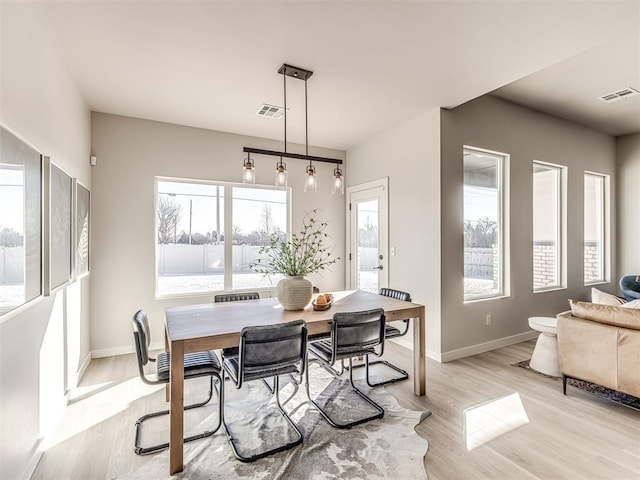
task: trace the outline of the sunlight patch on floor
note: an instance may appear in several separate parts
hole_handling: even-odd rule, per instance
[[[44,440],[44,448],[48,449],[70,438],[94,427],[104,421],[128,408],[132,402],[151,394],[165,387],[161,385],[147,385],[142,383],[139,377],[135,377],[106,388],[104,383],[85,388],[97,392],[92,394],[86,391],[73,396],[77,399],[68,405],[60,422],[51,435]],[[146,412],[141,411],[140,415]]]
[[[508,432],[530,422],[518,392],[507,396],[488,401],[466,409],[463,414],[464,418],[464,432],[467,450],[470,451]]]

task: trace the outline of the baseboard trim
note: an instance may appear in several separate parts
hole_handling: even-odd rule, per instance
[[[33,475],[43,455],[42,444],[42,439],[39,439],[35,445],[33,454],[30,457],[26,465],[20,478],[24,480],[29,480]]]
[[[91,350],[91,358],[101,358],[128,354],[135,353],[135,349],[133,345],[126,346],[116,347],[111,348]],[[164,350],[164,342],[151,342],[149,349],[152,350]]]
[[[483,343],[446,352],[441,353],[441,362],[447,362],[466,357],[486,352],[532,339],[537,338],[539,332],[534,331],[530,331],[524,333],[502,338],[488,342]]]

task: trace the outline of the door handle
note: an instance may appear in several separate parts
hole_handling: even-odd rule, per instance
[[[383,270],[383,267],[384,266],[380,265],[376,267],[373,267],[374,271],[375,269],[382,270]]]

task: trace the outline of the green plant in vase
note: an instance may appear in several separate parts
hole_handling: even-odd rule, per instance
[[[310,274],[321,272],[337,262],[340,258],[332,256],[333,245],[329,246],[327,242],[330,238],[326,232],[327,222],[319,221],[314,218],[319,214],[317,209],[305,215],[302,221],[302,229],[298,232],[292,234],[290,240],[283,240],[276,235],[272,235],[268,244],[260,248],[258,259],[249,265],[253,270],[264,275],[282,274],[286,277],[278,282],[276,291],[278,299],[285,310],[301,310],[308,304],[312,296],[312,284],[304,277]]]

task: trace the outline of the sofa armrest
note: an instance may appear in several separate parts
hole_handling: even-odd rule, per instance
[[[572,316],[569,311],[557,316],[557,332],[559,361],[562,374],[599,384],[616,390],[618,386],[618,367],[617,363],[618,331],[616,327]]]

